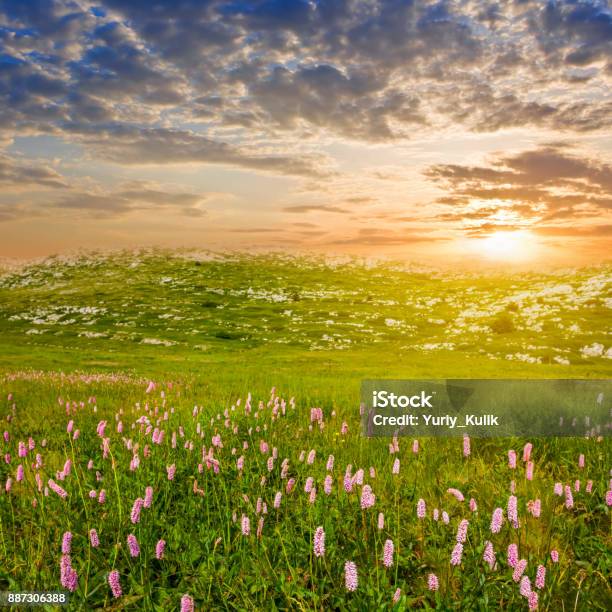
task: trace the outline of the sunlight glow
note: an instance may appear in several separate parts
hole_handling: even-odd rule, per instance
[[[523,231],[498,231],[485,238],[478,241],[478,251],[489,260],[510,261],[524,261],[530,259],[534,256],[534,238],[529,232]]]

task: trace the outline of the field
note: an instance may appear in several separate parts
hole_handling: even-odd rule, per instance
[[[359,428],[359,386],[362,378],[609,378],[612,367],[610,327],[612,269],[601,267],[544,274],[462,274],[363,261],[144,250],[136,253],[91,254],[5,269],[0,278],[0,414],[5,434],[0,440],[0,591],[70,590],[70,609],[333,609],[610,610],[611,449],[610,438],[456,439],[365,439]]]

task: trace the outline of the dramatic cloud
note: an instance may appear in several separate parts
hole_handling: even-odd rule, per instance
[[[21,163],[5,155],[0,155],[0,185],[11,188],[27,189],[39,186],[55,188],[62,188],[67,187],[67,183],[61,175],[51,168],[44,166],[35,166],[31,164]]]
[[[436,165],[427,169],[426,175],[441,186],[449,194],[438,199],[437,204],[452,207],[452,212],[439,214],[438,221],[479,221],[479,225],[468,224],[468,229],[484,232],[510,228],[509,220],[514,229],[533,225],[535,220],[542,222],[604,216],[612,211],[612,166],[597,159],[578,155],[570,146],[558,142],[537,149],[529,150],[513,155],[499,155],[493,158],[489,166],[468,166],[452,164]],[[548,235],[554,234],[554,228],[549,228]],[[540,226],[541,233],[546,233],[545,226]]]
[[[480,0],[115,0],[3,0],[0,11],[0,219],[11,222],[31,215],[94,216],[102,221],[145,211],[196,217],[203,214],[201,193],[231,193],[233,210],[212,207],[206,221],[227,229],[229,245],[240,241],[242,229],[272,236],[295,222],[316,220],[321,226],[295,225],[292,232],[331,245],[399,246],[420,242],[421,232],[395,224],[432,223],[441,236],[475,236],[506,229],[533,228],[544,238],[572,230],[575,237],[604,237],[612,201],[609,134],[612,121],[612,11],[607,0],[519,0],[503,2]],[[471,164],[496,149],[502,153]],[[575,144],[550,143],[553,138]]]
[[[0,97],[5,101],[0,126],[13,131],[62,132],[73,123],[90,123],[93,130],[115,120],[129,130],[139,127],[180,128],[189,120],[205,122],[209,127],[264,131],[269,138],[317,130],[357,140],[380,141],[409,137],[414,130],[458,121],[471,130],[486,131],[527,124],[581,132],[600,129],[610,123],[610,94],[602,94],[610,76],[604,64],[612,52],[612,16],[605,2],[530,2],[489,4],[474,2],[381,0],[261,1],[242,3],[214,0],[126,2],[103,0],[95,5],[67,0],[25,2],[8,0],[0,8]],[[537,100],[524,84],[537,86]],[[572,81],[573,85],[562,91],[558,83]]]
[[[86,213],[100,217],[112,217],[138,210],[154,210],[158,212],[167,208],[172,209],[181,214],[192,216],[201,216],[206,213],[199,205],[205,200],[206,196],[190,193],[165,190],[154,184],[137,181],[121,185],[119,190],[107,192],[98,190],[97,192],[77,191],[69,193],[58,199],[53,200],[49,205],[55,208],[72,210]]]

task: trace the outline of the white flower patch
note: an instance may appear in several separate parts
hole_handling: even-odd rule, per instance
[[[597,357],[601,357],[604,352],[604,345],[600,343],[595,343],[585,346],[581,350],[581,354],[583,358]]]
[[[144,338],[141,342],[141,344],[158,345],[166,346],[167,347],[172,346],[177,344],[177,342],[172,341],[168,340],[164,340],[155,338]]]
[[[570,361],[568,359],[561,356],[555,356],[553,359],[555,362],[561,365],[565,365],[568,366],[570,365]]]
[[[514,360],[532,364],[541,364],[541,358],[537,356],[537,358],[531,355],[523,353],[517,353],[513,354],[507,354],[506,357],[507,360]]]
[[[388,327],[398,327],[402,326],[402,321],[391,318],[386,318],[385,321],[385,325]]]
[[[454,350],[456,344],[448,342],[440,342],[438,343],[425,343],[421,345],[415,345],[414,349],[426,351],[443,350]]]

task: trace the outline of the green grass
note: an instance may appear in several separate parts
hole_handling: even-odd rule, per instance
[[[538,564],[547,565],[546,587],[540,592],[540,609],[605,610],[610,608],[610,513],[605,501],[612,455],[609,440],[533,438],[534,480],[527,480],[520,456],[527,439],[472,439],[472,456],[464,459],[460,439],[421,439],[419,454],[412,454],[412,440],[401,438],[399,454],[389,454],[389,440],[362,438],[359,425],[359,391],[362,378],[610,377],[612,360],[604,357],[609,345],[610,268],[515,276],[473,276],[377,266],[273,256],[219,255],[155,251],[51,260],[0,276],[0,414],[11,441],[0,440],[1,453],[11,453],[11,463],[0,462],[0,590],[58,590],[62,533],[73,532],[72,563],[80,578],[70,608],[178,609],[183,593],[194,597],[197,609],[391,609],[395,588],[403,590],[397,609],[528,609],[505,559],[508,543],[517,543],[532,583]],[[521,526],[515,530],[506,520],[500,534],[489,533],[492,510],[507,507],[511,480],[515,480]],[[345,493],[342,480],[348,463],[354,474],[361,468],[377,499],[373,509],[360,510],[360,485]],[[68,499],[38,492],[33,465],[35,453],[41,452],[43,485],[52,477],[68,491]],[[460,567],[448,563],[460,519],[471,521]],[[144,496],[145,486],[154,486],[154,502],[135,526],[128,519],[134,499]],[[573,484],[582,481],[570,510],[553,491],[554,483]],[[356,561],[360,588],[348,594],[343,586],[344,561]],[[219,433],[224,447],[213,451],[221,471],[197,467]],[[135,422],[144,415],[166,433],[160,446]],[[312,539],[317,525],[326,531],[326,554],[322,560],[313,556]],[[124,597],[114,600],[105,578],[113,567],[120,572]],[[275,418],[268,403],[272,386],[287,403],[286,415]],[[490,571],[481,559],[485,541],[493,541],[499,568]],[[327,456],[335,455],[332,494],[323,494]],[[395,542],[394,565],[386,569],[381,560],[385,539]],[[104,419],[111,453],[104,459],[96,426]],[[18,458],[17,443],[32,436],[37,448],[24,459]],[[323,408],[325,427],[309,429],[311,406]],[[268,505],[261,538],[256,537],[258,497]],[[130,532],[138,538],[142,554],[130,558],[125,541]],[[309,475],[315,479],[317,499],[312,505],[303,487]],[[162,537],[168,542],[164,560],[154,559],[155,543]],[[431,519],[434,507],[449,512],[450,525]],[[441,581],[437,595],[426,590],[430,571]],[[240,535],[241,514],[251,517],[251,536]],[[418,522],[415,503],[425,499],[429,517]],[[507,450],[519,452],[519,468],[508,469]],[[541,517],[528,514],[527,503],[540,498]],[[64,482],[55,477],[69,458],[74,464]],[[89,490],[108,493],[104,506],[88,497]],[[88,531],[97,528],[101,547],[89,547]],[[461,489],[467,500],[460,503],[445,491],[450,487]],[[70,419],[81,433],[76,441],[65,430]],[[270,473],[266,462],[274,446],[279,454]],[[248,392],[253,396],[253,414],[243,413]],[[280,510],[272,508],[276,491],[284,491]],[[128,469],[137,444],[140,468]],[[166,466],[177,465],[175,480],[167,480]],[[25,480],[16,482],[17,464],[25,467]],[[299,459],[316,449],[313,466]],[[157,381],[156,392],[146,395],[147,380]],[[377,529],[378,511],[385,513],[385,529]],[[553,547],[561,553],[558,565],[549,561]],[[297,480],[293,493],[284,492],[288,478]],[[391,474],[395,457],[401,458],[400,474]],[[281,461],[288,459],[288,476],[281,479]],[[473,496],[479,509],[473,514],[467,504]],[[241,473],[235,463],[240,454],[246,459]],[[585,454],[585,469],[578,469],[578,455]],[[593,493],[585,493],[586,480],[593,480]],[[261,439],[269,443],[269,452],[260,452]],[[3,490],[8,477],[13,481],[9,495]],[[99,373],[94,380],[74,372]],[[157,419],[172,406],[167,421]],[[255,419],[259,399],[265,404]]]

